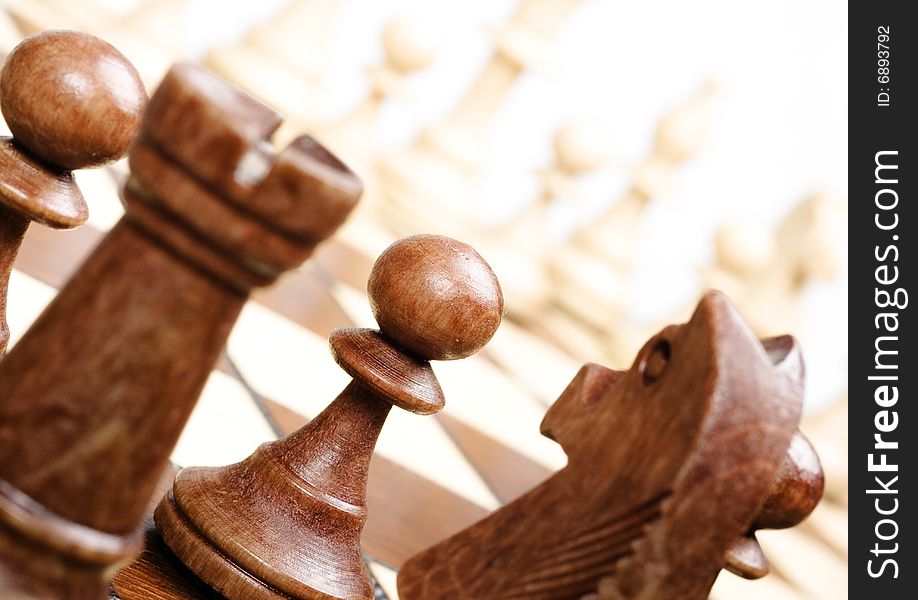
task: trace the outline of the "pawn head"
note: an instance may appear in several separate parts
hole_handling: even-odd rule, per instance
[[[141,114],[146,102],[146,93],[138,74],[130,62],[114,47],[91,35],[74,31],[52,30],[29,36],[13,49],[7,58],[0,76],[0,102],[3,114],[16,141],[33,155],[59,168],[69,170],[110,163],[124,155],[131,141],[139,131]]]
[[[464,358],[477,352],[495,333],[503,315],[503,298],[499,282],[488,264],[472,247],[448,237],[436,235],[414,235],[395,242],[376,261],[368,281],[368,294],[372,310],[382,332],[402,348],[425,360],[448,360]]]
[[[761,272],[775,261],[776,250],[774,237],[768,229],[756,223],[748,222],[725,226],[718,230],[715,237],[716,253],[718,262],[729,270],[741,275],[747,275]]]
[[[430,25],[416,18],[404,16],[397,18],[388,24],[383,31],[383,44],[387,61],[397,70],[403,72],[410,72],[427,68],[433,61],[437,52],[438,41]]]
[[[610,155],[608,142],[603,131],[599,127],[583,122],[573,122],[563,124],[554,135],[554,149],[557,163],[563,169],[572,173],[584,173],[597,170]]]

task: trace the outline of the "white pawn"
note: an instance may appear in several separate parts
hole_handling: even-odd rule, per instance
[[[553,162],[549,167],[539,171],[538,176],[540,181],[541,193],[531,207],[523,211],[518,219],[512,221],[511,235],[520,232],[540,243],[546,235],[546,227],[550,205],[557,201],[575,201],[577,194],[576,189],[578,180],[583,176],[600,169],[608,160],[610,153],[608,140],[600,129],[584,122],[571,121],[562,125],[556,132],[552,141],[554,153]]]
[[[588,123],[579,121],[571,121],[562,125],[557,131],[553,139],[554,155],[554,164],[541,173],[543,192],[543,202],[550,202],[556,200],[574,200],[576,195],[575,189],[578,179],[582,176],[597,171],[608,163],[611,154],[609,140],[602,129]]]
[[[714,101],[719,88],[718,84],[712,81],[707,81],[698,93],[663,116],[657,125],[652,153],[634,171],[634,191],[645,201],[664,195],[677,168],[700,152],[705,143],[712,125]]]
[[[698,153],[702,148],[712,121],[713,100],[718,88],[717,84],[708,81],[697,94],[662,117],[656,128],[652,151],[634,168],[630,188],[609,210],[600,220],[578,232],[578,240],[593,251],[598,253],[622,270],[630,270],[633,265],[636,234],[648,204],[654,199],[664,195],[675,172],[687,160]]]
[[[776,246],[773,232],[761,224],[753,222],[741,222],[720,227],[714,236],[715,256],[715,264],[705,272],[705,287],[719,289],[732,298],[742,295],[750,282],[757,278],[761,278],[766,271],[773,266],[776,254]]]
[[[763,337],[789,331],[801,335],[801,302],[804,291],[812,282],[830,280],[840,272],[844,264],[843,252],[846,223],[845,205],[827,196],[818,194],[805,198],[782,221],[775,232],[756,224],[735,224],[720,228],[715,239],[717,264],[705,273],[705,287],[720,289],[730,295],[756,332]]]
[[[515,268],[510,276],[502,274],[504,283],[514,301],[509,307],[515,314],[538,320],[550,303],[559,301],[563,291],[570,287],[569,278],[577,279],[582,273],[583,260],[577,264],[555,267],[560,252],[565,257],[562,236],[552,229],[551,217],[559,203],[569,203],[577,201],[577,182],[583,176],[598,169],[606,162],[609,155],[607,140],[599,128],[578,122],[569,122],[559,127],[553,139],[554,157],[552,165],[538,173],[541,190],[539,196],[514,219],[506,224],[492,237],[500,239],[503,250],[493,249],[488,256],[506,256],[508,264],[531,264],[528,269]],[[502,262],[498,259],[495,268],[500,271]]]
[[[373,142],[375,127],[378,121],[381,108],[386,102],[393,101],[403,102],[407,99],[406,84],[411,75],[430,66],[435,60],[439,50],[439,41],[436,36],[434,24],[428,20],[409,15],[398,17],[386,25],[382,33],[383,63],[366,69],[370,89],[366,97],[352,110],[342,118],[318,131],[321,137],[327,141],[330,147],[352,164],[361,176],[370,178],[377,145]]]
[[[380,213],[380,220],[398,234],[424,230],[464,235],[477,225],[468,208],[491,122],[521,74],[542,51],[580,0],[521,0],[509,21],[497,32],[494,51],[473,82],[453,109],[443,120],[428,126],[408,149],[379,158],[378,168],[386,202]]]
[[[608,140],[602,129],[588,123],[576,121],[566,123],[558,129],[554,139],[554,148],[557,167],[561,170],[572,175],[587,173],[598,169],[609,159],[610,151]]]
[[[430,66],[435,59],[439,49],[439,42],[429,22],[410,15],[397,17],[387,25],[383,32],[383,47],[385,52],[386,62],[394,71],[405,74],[424,69]]]

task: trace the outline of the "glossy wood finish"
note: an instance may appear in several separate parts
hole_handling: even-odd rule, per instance
[[[15,139],[42,159],[61,168],[69,170],[101,165],[119,159],[139,131],[140,117],[146,101],[146,94],[137,71],[117,49],[96,37],[81,32],[56,30],[40,33],[27,38],[13,50],[0,78],[0,97],[4,117]]]
[[[364,552],[376,560],[396,568],[418,551],[452,535],[487,516],[486,509],[416,474],[409,469],[376,453],[370,463],[366,500],[368,517],[361,536]],[[211,600],[216,594],[182,564],[166,546],[160,534],[152,529],[152,519],[144,537],[144,550],[138,558],[117,573],[112,584],[113,590],[121,600]],[[266,398],[265,406],[284,433],[290,434],[307,425],[310,419]],[[167,470],[168,480],[163,493],[170,487],[177,472]]]
[[[29,224],[29,220],[18,213],[0,206],[0,358],[5,353],[9,338],[9,331],[6,318],[6,310],[8,295],[8,284],[13,264]]]
[[[382,254],[370,274],[369,297],[375,313],[385,316],[380,330],[348,329],[333,331],[330,341],[334,359],[354,380],[315,420],[280,441],[263,445],[247,460],[223,468],[192,468],[180,472],[172,489],[155,511],[156,524],[167,544],[190,569],[228,599],[372,599],[374,594],[362,557],[360,534],[367,517],[366,492],[369,465],[375,444],[392,404],[419,414],[436,413],[444,404],[443,394],[428,361],[435,357],[461,357],[475,352],[493,336],[502,316],[503,302],[499,284],[485,261],[469,246],[443,236],[414,236],[398,241]],[[396,332],[388,324],[410,318],[417,320],[412,331],[432,331],[412,354],[392,343]],[[485,326],[469,327],[467,319],[478,319]]]
[[[428,360],[452,360],[466,357],[480,349],[494,334],[503,314],[503,301],[499,284],[494,274],[476,251],[467,245],[442,236],[415,235],[394,244],[381,256],[368,281],[368,292],[373,313],[382,330],[401,347]]]
[[[377,454],[371,462],[367,493],[369,517],[363,531],[363,545],[366,553],[384,564],[398,567],[410,556],[467,527],[485,516],[486,510],[417,475],[410,470]],[[498,497],[505,502],[513,500],[545,479],[551,472],[514,448],[482,434],[470,425],[438,412],[437,418]],[[69,232],[51,232],[38,227],[30,231],[21,255],[20,268],[55,287],[61,286],[73,260],[90,250],[100,233],[89,225]],[[723,573],[713,591],[714,598],[743,598],[798,597],[783,581],[791,582],[824,559],[826,548],[805,556],[797,535],[791,540],[783,531],[770,539],[779,549],[767,549],[776,562],[776,573],[759,583],[746,584],[728,573]],[[115,581],[116,590],[124,600],[181,600],[197,596],[168,595],[169,586],[183,586],[183,577],[191,577],[183,568],[173,573],[169,566],[178,562],[162,559],[157,552],[145,552],[139,561],[121,571]],[[815,515],[803,524],[806,534],[820,540],[826,537],[838,545],[837,535],[844,535],[844,515],[839,522],[815,520],[821,510],[839,510],[823,503]],[[279,404],[266,400],[267,409],[286,434],[308,423],[308,419]],[[276,303],[295,288],[283,288],[263,300],[270,309],[284,311],[286,306],[295,307],[295,298]],[[336,238],[322,245],[312,260],[325,264],[329,257],[322,254],[346,255],[346,250],[339,250],[341,240]],[[308,304],[295,312],[284,313],[305,327],[314,327],[324,323],[310,316]],[[289,278],[294,281],[316,275],[312,269],[306,269]],[[75,249],[72,253],[61,253],[59,247],[63,242]],[[790,562],[797,566],[788,574],[785,563]],[[167,576],[175,580],[168,584],[161,582]],[[61,255],[59,260],[50,260],[53,255]],[[774,592],[783,585],[783,593]],[[806,430],[812,436],[812,427]]]
[[[706,598],[719,571],[726,566],[746,576],[760,576],[767,563],[753,535],[756,527],[794,525],[811,510],[823,491],[818,461],[796,430],[802,402],[802,359],[794,341],[787,337],[759,342],[726,301],[718,293],[704,297],[688,324],[668,327],[645,344],[631,369],[620,373],[593,364],[584,367],[546,416],[541,431],[564,447],[570,464],[550,479],[476,525],[412,558],[399,573],[399,591],[403,600],[534,598],[677,598],[689,600]]]
[[[111,584],[110,593],[121,600],[214,600],[215,596],[212,590],[188,571],[168,549],[154,528],[152,516],[155,503],[149,510],[144,520],[143,551],[131,564],[118,571]],[[165,469],[155,492],[156,504],[170,487],[179,469],[172,464]],[[123,595],[122,590],[127,590],[129,594]]]
[[[371,463],[367,494],[369,517],[363,531],[363,545],[366,553],[385,564],[398,567],[410,556],[483,518],[485,510],[377,454]],[[436,417],[498,497],[505,502],[513,500],[551,475],[549,470],[510,447],[477,431],[474,427],[440,413]],[[21,256],[21,268],[56,287],[62,284],[72,261],[89,250],[100,233],[87,226],[70,232],[54,233],[38,228],[31,230]],[[116,589],[124,600],[179,600],[196,596],[170,595],[168,590],[185,585],[183,578],[191,576],[182,569],[173,570],[168,567],[175,562],[161,558],[158,552],[145,552],[138,562],[121,571],[115,581]],[[325,322],[310,314],[309,304],[296,308],[294,298],[284,299],[287,294],[300,289],[298,283],[293,287],[274,290],[263,302],[274,310],[280,310],[305,327],[316,327]],[[292,432],[308,422],[306,418],[267,399],[267,407],[284,432]],[[741,595],[732,594],[729,587],[715,588],[717,598],[742,597],[756,591],[755,598],[766,597],[782,580],[773,575],[765,584],[742,589]],[[348,254],[337,238],[321,246],[313,260],[322,263]],[[287,279],[292,282],[316,276],[308,269]],[[58,249],[61,242],[78,249],[71,254],[64,255]],[[734,575],[724,574],[718,581],[726,586]],[[808,534],[815,536],[811,521],[804,523]],[[60,260],[48,260],[51,255],[62,255]],[[782,561],[776,566],[785,577]],[[785,536],[781,535],[776,541],[780,547]],[[829,530],[819,529],[820,539]],[[813,563],[812,557],[802,562]],[[787,546],[797,548],[789,540]],[[162,582],[171,576],[171,583]]]
[[[37,158],[14,139],[3,137],[0,141],[0,167],[2,174],[0,181],[0,210],[17,213],[29,219],[54,228],[67,229],[79,226],[88,218],[88,208],[71,172],[62,170]]]
[[[376,453],[372,458],[367,485],[367,498],[368,518],[363,530],[362,541],[365,552],[377,560],[397,568],[418,551],[467,527],[486,516],[486,509],[418,475],[409,469]],[[267,400],[266,404],[272,416],[286,433],[291,433],[307,424],[310,420],[281,405]]]
[[[281,118],[250,97],[199,68],[179,64],[168,75],[150,102],[141,132],[130,153],[132,174],[125,191],[127,212],[0,365],[0,585],[12,569],[33,570],[31,581],[51,588],[58,597],[100,597],[115,566],[135,555],[141,544],[141,523],[169,455],[252,287],[273,281],[279,274],[300,264],[343,220],[360,195],[362,185],[352,173],[313,140],[303,137],[276,156],[265,141]],[[268,216],[246,208],[268,192],[286,208]],[[306,222],[311,214],[317,221],[290,233],[288,224]],[[46,517],[23,520],[24,511]]]
[[[326,282],[322,271],[330,261],[338,260],[339,255],[353,252],[333,238],[318,247],[317,251],[308,264],[318,268],[306,268],[288,273],[271,287],[254,289],[252,299],[273,311],[325,337],[334,329],[352,324],[347,316],[328,293]],[[90,223],[79,228],[66,231],[53,231],[41,228],[30,229],[25,237],[17,259],[17,267],[22,271],[54,288],[61,288],[103,238],[105,234]],[[364,286],[372,263],[365,269]]]
[[[55,228],[71,228],[82,224],[88,217],[89,210],[69,170],[102,164],[121,158],[139,129],[141,112],[146,102],[146,93],[132,65],[123,55],[110,45],[90,35],[71,31],[53,31],[30,36],[14,48],[6,58],[0,77],[0,107],[14,138],[0,137],[0,357],[5,351],[8,340],[6,317],[7,288],[10,270],[30,221],[36,221]]]

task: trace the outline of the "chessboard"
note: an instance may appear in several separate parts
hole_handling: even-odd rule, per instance
[[[565,463],[558,446],[537,434],[543,413],[579,368],[571,358],[506,323],[483,353],[457,363],[438,363],[435,368],[448,399],[447,407],[435,420],[394,412],[380,438],[370,474],[367,503],[370,516],[362,540],[382,598],[396,599],[395,578],[399,566],[410,556],[468,526],[546,478]],[[346,383],[346,374],[336,367],[328,351],[327,336],[333,328],[371,324],[366,313],[365,283],[369,265],[358,260],[353,249],[333,240],[307,266],[251,301],[243,311],[218,368],[214,371],[171,460],[177,465],[223,465],[242,460],[263,442],[291,433],[321,411]],[[831,599],[845,597],[847,543],[846,482],[832,481],[846,461],[846,448],[839,446],[832,433],[845,421],[847,411],[834,408],[829,414],[813,416],[802,428],[814,440],[827,467],[830,494],[800,529],[759,533],[773,566],[773,575],[749,582],[724,571],[712,592],[712,598]],[[101,237],[102,229],[92,225],[67,233],[34,228],[27,236],[11,284],[9,319],[13,344]],[[170,556],[152,531],[146,558],[153,565],[168,564],[193,581]],[[116,181],[112,176],[108,195],[111,210],[118,210]],[[532,371],[514,371],[505,366],[511,356]],[[114,591],[132,585],[128,573],[115,580]],[[527,372],[539,373],[538,387],[525,377]],[[101,189],[111,174],[98,174]],[[164,487],[171,483],[174,471],[164,477]]]
[[[571,340],[608,338],[595,312],[539,325],[539,309],[578,303],[553,297],[551,304],[520,302],[481,353],[459,362],[438,362],[434,367],[448,401],[444,410],[430,419],[395,410],[382,432],[370,472],[367,501],[369,517],[361,539],[378,598],[398,599],[395,582],[398,569],[409,557],[463,529],[522,494],[565,465],[565,456],[557,444],[539,435],[539,423],[585,360]],[[430,166],[421,149],[401,163],[371,171],[370,185],[380,176],[394,192],[364,199],[372,206],[319,248],[310,261],[266,289],[256,291],[242,313],[171,458],[175,468],[164,475],[162,490],[167,489],[180,466],[219,466],[241,461],[262,443],[292,433],[318,414],[350,380],[329,355],[328,336],[335,328],[376,326],[367,301],[367,281],[375,258],[400,234],[441,227],[435,221],[459,216],[427,208],[413,213],[398,185],[405,170]],[[847,492],[846,399],[807,416],[801,427],[819,451],[827,476],[826,498],[799,528],[758,534],[772,565],[772,575],[750,582],[723,571],[710,597],[828,600],[847,597]],[[102,169],[78,172],[76,178],[90,207],[89,222],[67,232],[32,226],[27,233],[12,272],[7,310],[12,347],[124,212],[121,195],[127,169],[120,163]],[[145,598],[138,583],[158,578],[180,586],[170,591],[175,599],[214,597],[171,554],[151,527],[143,556],[114,578],[112,598]],[[568,130],[573,148],[546,177],[546,194],[568,194],[570,175],[594,165],[589,136],[581,131]],[[650,156],[630,195],[639,197],[679,164],[671,158],[679,151],[665,150],[663,158]],[[260,64],[249,54],[269,53],[264,33],[223,60],[233,64]],[[348,136],[368,125],[360,111],[328,130],[346,149]],[[635,348],[598,344],[609,367],[626,368]],[[391,93],[400,73],[420,66],[390,65],[374,75],[383,95]],[[586,241],[576,250],[562,253],[566,260],[592,261],[601,250]],[[18,10],[14,33],[25,23],[44,23],[44,12]],[[525,55],[526,44],[508,34],[503,42],[508,52]],[[306,114],[291,119],[291,127],[318,126]],[[479,249],[486,259],[503,249],[490,244]],[[142,37],[158,48],[154,57],[170,56],[151,36]],[[628,202],[614,218],[628,222]],[[370,159],[355,151],[351,155],[357,166]],[[732,284],[743,278],[719,275],[717,280]],[[221,63],[216,51],[209,59],[212,67]],[[138,24],[122,16],[111,23]],[[246,56],[251,63],[231,61],[232,56]],[[749,241],[725,238],[727,246]],[[554,2],[565,10],[575,3]],[[562,150],[566,143],[562,135],[556,143]],[[151,66],[151,80],[161,73]],[[96,28],[117,31],[117,25]],[[705,86],[699,99],[712,91]]]
[[[368,493],[369,520],[364,531],[363,544],[382,598],[396,599],[395,576],[400,565],[413,554],[470,525],[539,482],[565,463],[558,446],[537,434],[544,412],[580,366],[569,356],[507,322],[482,354],[457,363],[439,363],[436,367],[449,401],[445,410],[433,420],[396,412],[382,433],[371,470]],[[365,297],[370,264],[354,249],[333,239],[302,269],[257,296],[245,307],[218,368],[214,371],[171,460],[177,465],[224,465],[244,459],[258,444],[293,432],[321,410],[346,382],[346,375],[335,366],[328,351],[327,336],[333,328],[371,324]],[[825,599],[845,597],[847,546],[846,481],[831,480],[843,474],[847,451],[835,438],[835,429],[845,425],[846,409],[833,408],[828,414],[812,416],[802,429],[813,438],[827,467],[830,494],[799,530],[764,532],[759,536],[773,564],[773,575],[751,583],[724,571],[713,590],[712,598],[794,598]],[[102,220],[66,233],[34,228],[28,234],[10,284],[9,317],[13,345],[104,233]],[[118,213],[117,171],[93,173],[89,196],[99,201],[97,213]],[[169,556],[156,534],[151,532],[147,554]],[[129,573],[115,580],[115,591],[130,584]],[[150,564],[168,564],[187,577],[177,563],[154,559]],[[175,472],[169,472],[163,482],[167,486]]]

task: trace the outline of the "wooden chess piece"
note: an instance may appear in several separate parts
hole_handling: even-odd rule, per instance
[[[5,351],[9,335],[6,322],[7,287],[12,266],[29,223],[35,221],[54,228],[72,228],[80,225],[89,217],[86,204],[70,170],[107,164],[123,156],[140,127],[140,114],[146,102],[146,93],[134,67],[118,50],[98,38],[76,31],[53,31],[30,36],[15,47],[5,61],[0,79],[0,107],[13,136],[0,138],[0,357]]]
[[[385,196],[380,204],[380,215],[385,225],[397,234],[423,230],[465,235],[475,227],[474,219],[469,218],[468,199],[474,195],[471,189],[472,177],[476,174],[487,137],[487,128],[522,72],[540,62],[552,37],[578,4],[580,0],[522,0],[510,20],[496,34],[494,52],[464,96],[445,119],[427,128],[411,147],[402,152],[379,157],[379,175]]]
[[[510,236],[513,244],[526,243],[544,246],[549,237],[547,228],[548,210],[555,201],[569,201],[576,200],[577,191],[576,186],[578,179],[585,175],[600,169],[610,156],[609,146],[605,135],[596,127],[584,122],[570,121],[559,127],[553,138],[554,160],[550,166],[539,171],[540,193],[533,203],[522,211],[517,217],[507,222],[502,232]],[[552,249],[558,244],[548,244]]]
[[[178,17],[183,0],[165,0],[123,3],[118,6],[104,0],[45,0],[39,3],[32,0],[7,0],[4,7],[23,36],[48,30],[73,29],[87,32],[107,40],[118,48],[131,61],[145,84],[151,86],[159,81],[171,65],[182,53],[175,40],[182,37],[175,31],[183,25]],[[168,35],[161,35],[162,23],[169,23]]]
[[[266,22],[255,27],[239,43],[209,51],[204,59],[205,65],[223,77],[262,97],[266,103],[283,113],[288,119],[276,135],[282,140],[305,129],[313,130],[324,121],[319,101],[319,85],[329,62],[329,42],[342,4],[341,0],[294,0]]]
[[[431,23],[408,15],[395,18],[384,27],[382,38],[384,62],[366,70],[370,88],[367,97],[343,118],[325,127],[320,128],[323,138],[352,164],[356,164],[359,172],[370,173],[378,149],[374,134],[377,118],[384,103],[391,100],[402,101],[407,97],[406,82],[412,74],[429,67],[435,59],[439,43]]]
[[[368,285],[370,303],[380,329],[337,329],[329,339],[334,359],[354,379],[328,407],[308,425],[279,441],[263,445],[245,461],[222,468],[193,468],[182,470],[154,515],[166,543],[192,571],[227,599],[370,599],[374,596],[361,554],[360,534],[367,515],[365,503],[367,474],[375,443],[392,405],[419,414],[436,414],[444,405],[443,393],[428,361],[461,359],[478,351],[495,333],[504,309],[499,283],[485,261],[470,246],[442,236],[416,235],[395,242],[376,261]]]
[[[555,244],[552,252],[546,256],[546,265],[554,284],[552,288],[553,302],[597,330],[614,329],[623,312],[626,298],[621,274],[597,264],[598,257],[574,243]],[[573,199],[575,179],[589,173],[597,171],[608,161],[611,154],[606,137],[597,127],[586,123],[569,123],[558,130],[554,141],[556,160],[555,168],[544,174],[546,197]]]
[[[734,299],[758,335],[772,335],[779,330],[802,330],[801,307],[803,292],[813,281],[830,280],[840,272],[844,264],[843,242],[848,220],[844,204],[825,194],[813,194],[797,204],[774,231],[758,223],[737,223],[721,226],[715,238],[716,262],[703,273],[706,287],[722,289]]]
[[[847,506],[849,493],[848,486],[848,413],[848,398],[846,394],[843,398],[814,414],[808,416],[802,427],[818,452],[826,474],[826,496],[839,504]]]
[[[633,266],[636,235],[648,205],[653,199],[662,197],[679,168],[701,151],[711,127],[713,106],[719,87],[715,81],[709,81],[704,84],[699,92],[663,116],[657,125],[651,152],[635,167],[629,189],[610,209],[601,219],[579,231],[575,239],[587,249],[599,254],[619,269],[627,270]]]
[[[549,269],[553,255],[561,248],[563,240],[550,231],[550,209],[556,201],[569,201],[574,199],[577,179],[600,166],[608,155],[605,140],[595,130],[582,123],[571,122],[560,126],[553,139],[554,159],[551,165],[538,173],[541,190],[533,202],[512,219],[492,230],[482,232],[480,246],[486,251],[512,302],[508,302],[508,313],[513,319],[539,321],[555,296],[561,292]],[[576,269],[576,265],[567,265],[566,269]]]
[[[789,336],[758,341],[721,294],[705,295],[688,324],[667,327],[647,342],[628,371],[617,371],[586,364],[543,419],[542,433],[561,444],[568,456],[568,465],[550,479],[479,523],[410,559],[399,572],[399,596],[404,600],[531,598],[554,600],[584,597],[620,600],[643,598],[703,600],[723,567],[747,577],[762,576],[768,566],[753,534],[756,528],[793,526],[811,511],[822,495],[822,472],[816,455],[797,429],[802,404],[803,366],[799,348]]]
[[[124,189],[125,214],[0,365],[0,591],[58,598],[100,598],[115,567],[136,554],[141,544],[141,523],[176,441],[252,288],[269,284],[282,273],[301,264],[344,220],[360,195],[362,184],[341,162],[306,135],[275,155],[268,140],[281,121],[278,114],[201,68],[181,64],[172,68],[148,103],[140,132],[129,153],[131,176]]]

